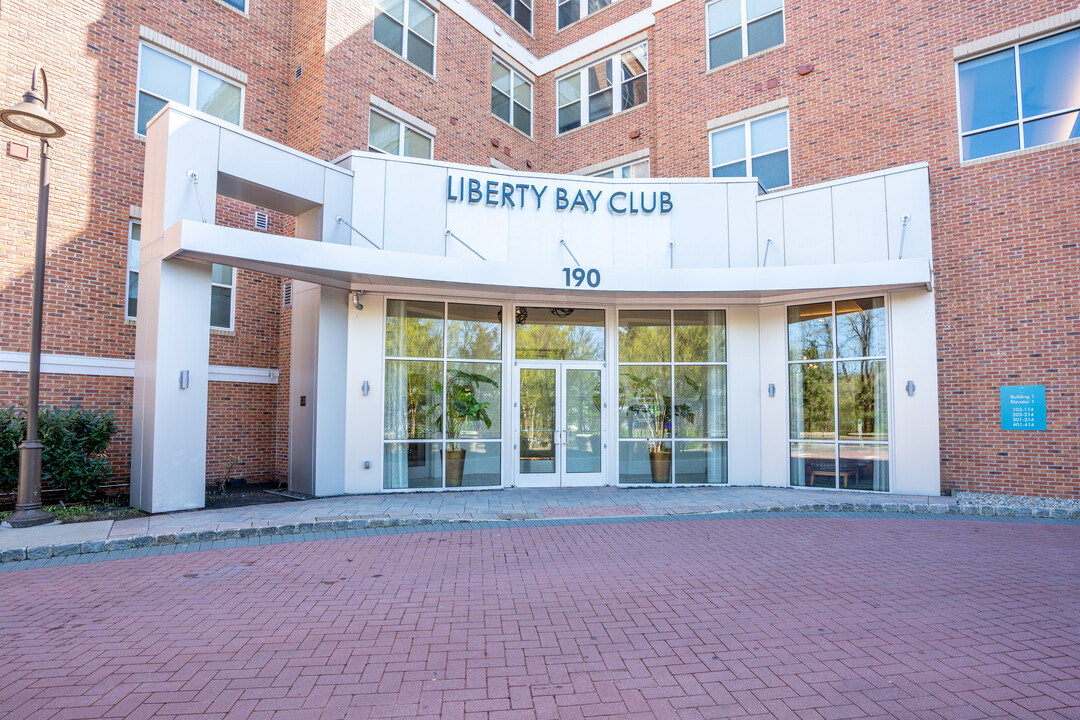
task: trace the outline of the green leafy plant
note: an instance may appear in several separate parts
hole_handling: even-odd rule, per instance
[[[488,413],[489,401],[481,402],[477,396],[481,386],[487,384],[498,387],[498,383],[493,379],[485,375],[467,372],[457,369],[448,369],[446,389],[446,426],[448,438],[456,438],[465,424],[472,421],[481,421],[489,429],[493,423]],[[435,382],[435,391],[441,394],[443,388],[441,383]],[[451,449],[457,449],[457,444],[452,442]]]
[[[644,425],[648,432],[650,451],[663,451],[663,442],[662,438],[671,438],[673,416],[683,418],[692,423],[694,419],[693,408],[688,404],[673,405],[669,383],[660,386],[660,377],[627,373],[625,377],[629,379],[629,388],[620,387],[620,393],[628,413],[637,416],[630,421],[636,425]]]
[[[63,501],[80,502],[93,498],[102,484],[108,477],[110,468],[104,455],[116,430],[113,413],[84,408],[76,404],[70,408],[42,407],[39,413],[39,439],[43,445],[42,466],[43,478],[51,488],[63,490]],[[26,416],[24,411],[13,408],[2,408],[0,412],[0,491],[11,492],[18,486],[18,447],[26,435]]]

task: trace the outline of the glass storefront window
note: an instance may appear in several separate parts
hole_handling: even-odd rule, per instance
[[[883,296],[798,306],[788,307],[788,334],[791,485],[796,486],[889,491],[885,304]]]
[[[515,326],[516,358],[524,359],[579,360],[585,361],[604,360],[605,348],[605,314],[603,309],[529,307],[516,307],[515,312]]]
[[[384,428],[384,489],[395,489],[501,485],[502,337],[501,308],[492,306],[392,299],[387,302]]]
[[[619,312],[619,483],[727,483],[727,405],[726,316],[723,310],[627,310]]]

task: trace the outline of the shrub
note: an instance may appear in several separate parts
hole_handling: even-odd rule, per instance
[[[94,497],[102,483],[108,478],[110,468],[104,456],[115,430],[114,413],[83,408],[76,405],[69,408],[43,407],[39,414],[39,440],[44,445],[42,463],[43,476],[54,489],[63,490],[63,500],[70,502],[86,501]],[[0,409],[0,489],[10,491],[18,486],[18,445],[25,438],[26,426],[25,412],[10,408]]]

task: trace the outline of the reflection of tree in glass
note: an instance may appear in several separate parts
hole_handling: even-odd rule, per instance
[[[426,373],[408,373],[406,390],[408,431],[406,438],[429,438],[437,436],[437,431],[441,429],[441,383],[437,380],[429,385],[430,376]]]
[[[516,325],[517,358],[524,359],[582,360],[604,360],[604,328],[593,326],[541,324]]]
[[[801,371],[801,386],[803,433],[830,433],[834,432],[833,423],[833,364],[830,360],[823,362],[810,362],[797,366]],[[814,360],[820,358],[819,347],[815,342],[806,346],[803,359]]]
[[[447,352],[449,358],[478,359],[499,359],[501,354],[501,326],[491,323],[467,322],[450,320],[447,331]]]
[[[875,411],[876,400],[875,361],[862,360],[857,363],[858,373],[852,373],[851,369],[856,363],[842,363],[838,369],[838,379],[841,385],[846,387],[840,394],[842,405],[841,410],[842,434],[874,434],[877,430],[875,423],[877,415]],[[843,338],[840,355],[844,357],[864,357],[876,354],[878,325],[880,321],[880,312],[873,308],[838,315],[838,339]]]

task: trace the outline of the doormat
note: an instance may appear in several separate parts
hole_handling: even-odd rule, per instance
[[[544,508],[541,512],[545,518],[568,518],[625,516],[644,515],[644,510],[638,506],[596,506]]]

